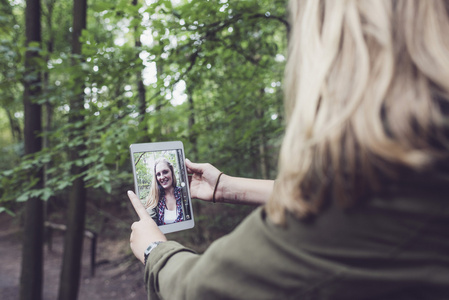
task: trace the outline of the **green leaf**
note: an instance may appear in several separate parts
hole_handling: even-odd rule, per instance
[[[112,188],[111,183],[109,182],[105,182],[103,185],[104,190],[109,194],[111,194]]]
[[[42,200],[46,201],[53,195],[53,191],[51,189],[47,188],[46,187],[43,191],[41,198]]]
[[[94,12],[101,12],[109,10],[113,7],[112,6],[110,3],[103,1],[93,1],[91,5],[90,3],[89,9],[90,9]]]
[[[15,215],[16,217],[16,214],[10,210],[5,207],[0,207],[0,213],[5,212],[9,214],[9,215],[14,217]]]
[[[13,174],[14,172],[14,170],[5,170],[7,171],[3,171],[2,174],[4,176],[9,176]]]
[[[58,184],[57,189],[59,190],[63,190],[67,187],[71,185],[71,182],[69,181],[60,181]]]
[[[28,200],[30,196],[29,193],[24,193],[20,195],[16,200],[18,202],[24,202]]]

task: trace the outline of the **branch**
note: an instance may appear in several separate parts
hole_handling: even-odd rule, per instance
[[[136,167],[138,163],[142,157],[145,153],[145,152],[141,154],[135,163],[135,165]]]
[[[273,19],[278,21],[282,23],[286,28],[287,32],[290,32],[290,25],[287,20],[282,17],[277,16],[273,15],[268,15],[268,16],[264,14],[255,14],[251,16],[248,18],[253,19],[258,18]]]

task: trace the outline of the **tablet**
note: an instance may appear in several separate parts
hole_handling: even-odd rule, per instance
[[[134,144],[130,145],[130,149],[136,194],[139,198],[149,214],[158,225],[163,233],[167,233],[189,229],[194,227],[194,220],[188,180],[185,163],[185,156],[182,142],[178,141],[172,141],[170,142],[144,143]]]

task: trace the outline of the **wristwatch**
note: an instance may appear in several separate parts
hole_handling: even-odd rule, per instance
[[[144,264],[146,265],[147,260],[149,255],[151,251],[155,248],[161,243],[162,243],[162,241],[159,241],[151,243],[145,251],[144,254]]]

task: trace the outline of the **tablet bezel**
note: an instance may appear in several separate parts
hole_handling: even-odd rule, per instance
[[[141,199],[139,193],[138,183],[134,155],[136,153],[150,152],[167,151],[175,151],[180,150],[182,154],[180,157],[178,154],[178,159],[179,175],[181,182],[185,183],[184,187],[182,187],[186,192],[189,206],[190,210],[191,219],[175,223],[164,225],[160,225],[158,226],[163,233],[168,233],[190,229],[194,227],[194,216],[192,202],[190,194],[188,178],[187,172],[185,164],[185,156],[183,144],[181,141],[170,141],[168,142],[142,143],[131,144],[130,147],[131,160],[132,164],[135,190],[136,195]],[[183,161],[179,161],[181,159]]]

